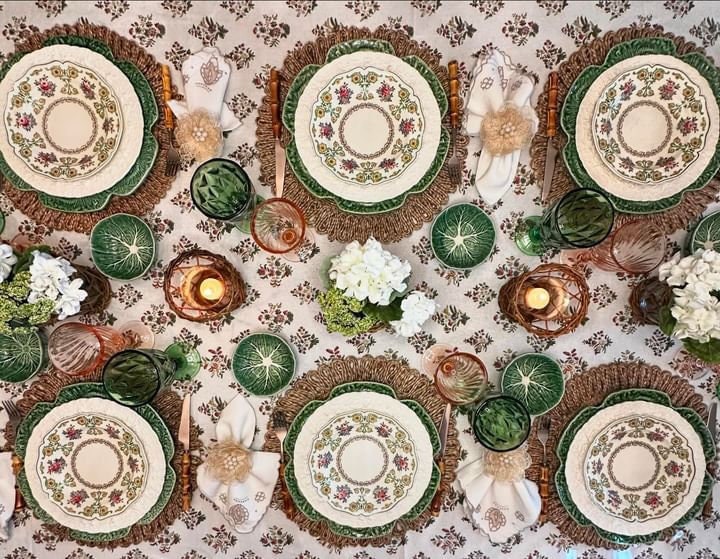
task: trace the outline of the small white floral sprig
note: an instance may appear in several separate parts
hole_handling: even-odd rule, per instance
[[[688,338],[703,343],[720,338],[720,300],[718,296],[720,289],[720,253],[710,250],[699,249],[695,254],[682,258],[679,252],[669,261],[659,267],[659,278],[673,288],[674,297],[670,310],[673,317],[677,322],[672,334],[680,339]]]
[[[0,244],[0,284],[12,274],[13,266],[17,263],[17,258],[15,255],[11,246],[6,244]]]
[[[435,302],[427,297],[420,291],[413,291],[404,298],[401,303],[401,308],[403,312],[401,319],[397,321],[391,321],[390,324],[394,329],[397,334],[403,337],[410,337],[422,331],[422,325],[434,314],[436,307]]]
[[[71,279],[76,270],[65,258],[56,258],[41,251],[33,251],[33,260],[29,268],[30,276],[30,291],[27,302],[33,303],[45,299],[49,299],[55,303],[55,310],[60,320],[76,314],[80,311],[81,302],[87,297],[88,293],[82,289],[83,282],[81,278]]]
[[[356,241],[349,243],[340,254],[333,258],[329,272],[329,277],[338,289],[342,290],[346,296],[362,301],[367,300],[371,303],[383,306],[390,304],[393,294],[402,293],[407,289],[407,281],[411,273],[411,267],[408,261],[403,260],[384,249],[378,241],[371,237],[363,245]]]

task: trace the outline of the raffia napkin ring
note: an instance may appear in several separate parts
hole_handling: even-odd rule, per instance
[[[224,484],[229,485],[236,482],[246,482],[252,468],[252,455],[250,450],[238,442],[229,439],[217,443],[209,449],[207,459],[205,463],[210,475]]]
[[[219,155],[223,143],[222,130],[217,120],[205,109],[197,109],[178,118],[175,130],[175,137],[182,155],[185,159],[190,160],[195,159],[198,163]]]
[[[493,156],[508,154],[520,149],[530,143],[533,128],[532,115],[526,110],[519,108],[513,103],[505,103],[498,111],[485,115],[481,125],[481,136],[483,143],[483,149],[487,149]]]
[[[513,451],[500,453],[488,451],[484,452],[483,461],[484,473],[489,476],[494,477],[497,481],[510,482],[514,482],[522,480],[525,476],[525,472],[532,462],[525,446]]]

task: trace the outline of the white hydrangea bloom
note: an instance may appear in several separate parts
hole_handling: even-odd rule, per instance
[[[700,250],[690,256],[680,259],[678,252],[671,260],[660,267],[660,279],[674,287],[673,292],[674,297],[671,313],[677,322],[673,334],[681,339],[688,338],[704,343],[712,339],[720,338],[720,301],[716,295],[720,290],[720,254],[712,250]]]
[[[395,292],[401,293],[407,288],[407,281],[411,272],[410,264],[385,250],[380,243],[371,237],[362,245],[356,241],[351,243],[337,256],[332,259],[329,276],[337,288],[343,291],[345,295],[361,301],[367,300],[372,303],[382,306],[388,305],[392,296]]]
[[[59,319],[62,320],[79,312],[81,303],[87,296],[87,292],[82,289],[82,279],[71,280],[71,276],[77,271],[65,258],[55,258],[45,253],[38,251],[33,251],[33,260],[29,268],[31,276],[28,302],[33,303],[43,299],[49,299],[55,302],[55,312],[59,314]]]
[[[391,321],[390,324],[394,329],[397,334],[403,337],[410,337],[422,331],[422,325],[434,314],[436,307],[435,302],[427,297],[420,291],[414,291],[405,297],[401,303],[401,308],[403,312],[401,319],[397,321]]]
[[[14,254],[11,246],[7,244],[0,244],[0,283],[7,279],[11,273],[14,265],[17,263],[17,258]]]

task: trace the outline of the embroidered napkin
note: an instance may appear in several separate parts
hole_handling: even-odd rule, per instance
[[[0,453],[0,541],[6,541],[9,537],[8,523],[13,513],[15,502],[15,477],[13,473],[11,459],[12,453],[8,452],[4,453]]]
[[[170,100],[168,104],[175,115],[179,118],[189,113],[202,109],[206,110],[211,116],[217,120],[224,131],[230,131],[239,126],[240,122],[224,101],[226,91],[230,76],[230,66],[216,47],[206,47],[187,58],[182,66],[182,73],[184,85],[184,101]]]
[[[458,483],[465,496],[465,508],[474,525],[484,532],[493,543],[503,543],[515,534],[532,525],[537,521],[542,507],[538,489],[536,484],[524,478],[514,481],[500,481],[485,472],[484,462],[482,458],[466,465],[457,472]]]
[[[229,523],[240,533],[248,533],[253,530],[268,508],[278,476],[280,454],[251,450],[252,465],[248,478],[243,482],[237,482],[227,485],[212,476],[208,470],[207,464],[203,464],[198,468],[197,481],[199,489],[217,505]],[[245,447],[249,449],[254,438],[256,421],[254,410],[244,396],[236,396],[223,411],[216,426],[216,438],[218,442],[230,440],[241,443]]]
[[[487,117],[491,117],[508,107],[514,108],[529,125],[528,136],[524,145],[528,143],[537,129],[538,119],[530,103],[534,87],[534,81],[520,69],[514,65],[509,57],[498,49],[494,49],[492,53],[483,60],[479,60],[473,72],[473,77],[465,109],[466,113],[465,124],[467,135],[480,137],[482,151],[477,165],[475,184],[478,192],[488,204],[494,204],[502,198],[513,183],[522,149],[516,149],[509,153],[493,155],[487,147],[487,142],[482,138],[483,122]]]

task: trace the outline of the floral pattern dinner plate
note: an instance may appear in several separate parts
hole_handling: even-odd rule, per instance
[[[424,191],[438,174],[447,153],[449,137],[441,122],[447,108],[447,100],[439,80],[418,57],[396,57],[390,43],[377,40],[360,40],[340,44],[330,49],[324,66],[309,65],[300,72],[289,88],[283,111],[283,121],[294,136],[287,147],[288,162],[301,183],[316,197],[333,199],[340,209],[352,213],[369,214],[390,211],[401,206],[409,194]]]
[[[619,419],[601,430],[591,443],[585,458],[584,469],[587,489],[596,505],[609,514],[627,521],[646,522],[662,518],[685,501],[697,475],[692,445],[678,428],[664,420],[651,416],[633,414]]]
[[[653,184],[676,178],[691,167],[705,147],[709,132],[707,101],[700,88],[684,71],[660,64],[645,63],[619,76],[603,91],[594,111],[593,118],[595,147],[610,169],[621,178],[644,184]]]
[[[630,389],[610,394],[600,406],[585,408],[568,425],[556,447],[560,462],[555,481],[560,500],[572,518],[580,525],[594,527],[599,536],[616,543],[631,544],[653,542],[663,530],[683,526],[698,514],[710,494],[713,479],[706,471],[706,465],[714,459],[715,449],[712,438],[701,417],[693,409],[673,407],[667,395],[656,390]]]
[[[15,153],[33,171],[56,180],[72,181],[90,176],[110,163],[119,146],[123,128],[122,112],[119,101],[109,85],[96,71],[68,61],[53,61],[30,68],[13,86],[5,112],[5,125]]]
[[[175,475],[169,463],[174,453],[172,438],[163,422],[151,407],[144,406],[136,410],[114,403],[106,398],[99,383],[82,383],[63,388],[54,403],[38,403],[23,420],[18,429],[16,451],[23,459],[25,465],[18,478],[23,494],[35,513],[45,522],[57,523],[70,529],[74,538],[86,541],[109,541],[124,536],[132,525],[150,523],[166,505],[175,483]]]
[[[661,212],[679,204],[685,191],[703,189],[720,167],[720,152],[717,148],[720,137],[720,72],[708,58],[697,52],[679,55],[673,42],[663,38],[643,38],[622,43],[611,49],[602,65],[587,67],[571,86],[562,108],[561,123],[569,139],[563,152],[567,167],[577,184],[605,192],[617,210],[624,213],[645,214]]]
[[[298,508],[309,518],[325,521],[333,533],[362,539],[376,537],[390,532],[398,520],[416,518],[429,504],[439,484],[440,474],[433,457],[439,448],[439,435],[429,415],[416,401],[398,400],[390,387],[378,383],[358,382],[337,386],[326,401],[312,401],[303,408],[290,426],[284,449],[287,457],[286,480],[290,492]]]
[[[151,129],[158,117],[158,110],[150,84],[140,71],[130,62],[115,59],[109,48],[97,40],[74,36],[48,39],[45,47],[29,53],[14,55],[0,70],[0,99],[7,100],[3,116],[4,131],[0,131],[0,171],[16,189],[37,192],[39,201],[48,208],[73,213],[98,211],[105,207],[113,196],[129,196],[141,185],[155,162],[158,146]]]

